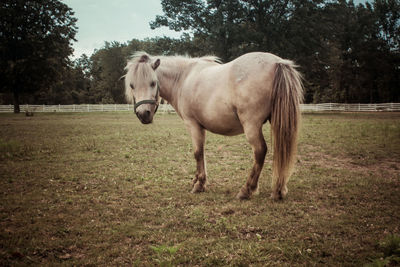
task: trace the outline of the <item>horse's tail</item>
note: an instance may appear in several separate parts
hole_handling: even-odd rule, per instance
[[[303,87],[301,74],[296,70],[293,62],[288,60],[282,60],[276,64],[272,92],[272,102],[271,125],[274,141],[273,172],[272,187],[273,189],[272,198],[277,199],[281,199],[286,195],[287,191],[286,183],[291,175],[296,156],[297,148],[297,137],[301,119],[300,104],[303,99]]]

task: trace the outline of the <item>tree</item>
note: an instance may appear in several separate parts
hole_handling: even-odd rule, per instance
[[[200,0],[162,0],[163,16],[157,16],[150,24],[152,28],[166,26],[177,31],[185,31],[186,41],[192,43],[181,47],[190,48],[199,48],[195,55],[213,53],[227,61],[251,51],[261,51],[270,52],[282,57],[292,59],[301,66],[301,71],[305,76],[305,102],[367,102],[400,101],[400,93],[398,89],[400,73],[400,53],[399,49],[400,33],[400,5],[398,0],[376,0],[369,4],[355,6],[352,0],[231,0],[227,1],[215,0],[204,1]]]
[[[243,30],[242,26],[246,19],[245,10],[243,4],[238,0],[225,1],[217,0],[210,0],[206,2],[199,0],[171,1],[163,0],[162,6],[165,16],[156,16],[156,20],[150,23],[152,29],[163,26],[167,26],[171,29],[177,31],[185,31],[186,35],[182,37],[187,39],[190,33],[193,36],[192,41],[205,43],[208,45],[202,46],[203,54],[207,54],[214,53],[225,61],[232,59],[235,53],[235,47],[241,43]]]
[[[12,92],[14,100],[14,112],[19,113],[19,101],[21,93],[31,93],[41,90],[47,90],[55,86],[65,71],[68,67],[69,61],[68,56],[72,54],[72,50],[71,43],[74,39],[77,29],[75,25],[77,20],[73,16],[73,12],[68,6],[57,0],[1,0],[0,5],[0,68],[1,92]]]
[[[126,58],[123,53],[123,48],[127,45],[116,42],[110,43],[106,41],[104,47],[94,53],[91,57],[91,70],[92,84],[90,93],[91,95],[91,102],[96,103],[123,103],[125,98],[124,97],[123,84],[120,78],[124,75],[124,68],[126,64]]]
[[[398,85],[399,81],[399,65],[398,36],[395,32],[399,32],[399,3],[395,1],[375,0],[372,7],[369,3],[356,6],[351,2],[342,0],[337,2],[328,4],[324,9],[323,25],[328,25],[329,30],[324,35],[326,39],[324,43],[324,60],[329,82],[327,86],[320,88],[316,101],[326,101],[362,103],[370,103],[399,101]]]

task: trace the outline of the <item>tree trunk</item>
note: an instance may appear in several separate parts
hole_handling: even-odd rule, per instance
[[[14,113],[20,113],[19,95],[18,88],[14,88],[13,97],[14,95]]]

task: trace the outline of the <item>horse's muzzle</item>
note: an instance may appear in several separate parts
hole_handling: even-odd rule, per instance
[[[139,119],[140,120],[142,124],[147,124],[152,123],[153,119],[153,115],[150,110],[145,110],[143,111],[137,112],[136,114]]]

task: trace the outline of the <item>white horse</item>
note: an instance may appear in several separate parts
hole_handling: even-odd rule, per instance
[[[137,116],[143,124],[151,123],[158,106],[159,97],[166,99],[174,108],[184,122],[191,135],[194,148],[194,155],[197,162],[197,171],[193,183],[192,193],[205,191],[206,181],[206,171],[204,155],[205,130],[224,135],[235,135],[244,133],[253,150],[254,156],[254,164],[246,183],[236,196],[241,199],[248,199],[257,189],[259,176],[263,166],[267,148],[262,131],[262,127],[265,122],[270,121],[274,140],[273,173],[273,186],[272,199],[282,199],[287,193],[287,183],[294,163],[297,146],[297,136],[299,127],[300,113],[299,107],[303,97],[303,88],[300,75],[292,61],[282,59],[272,54],[258,52],[246,54],[226,64],[221,64],[217,57],[192,58],[177,56],[162,56],[154,57],[142,52],[135,54],[126,66],[125,85],[126,101],[135,103],[134,109]]]

